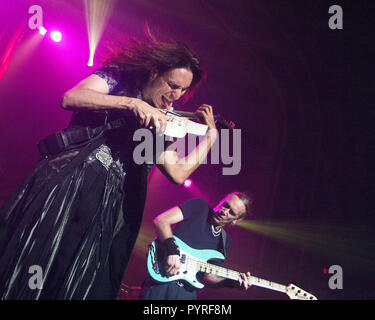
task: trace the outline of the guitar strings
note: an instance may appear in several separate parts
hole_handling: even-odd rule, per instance
[[[212,274],[221,275],[225,276],[226,278],[230,278],[229,275],[231,275],[236,278],[231,280],[238,280],[241,273],[224,267],[214,265],[201,260],[196,259],[192,256],[186,255],[186,265],[197,269],[197,271],[206,272],[210,270]],[[270,281],[259,278],[253,276],[253,280],[256,279],[251,283],[270,287],[275,289],[278,288],[282,292],[286,292],[287,286],[283,285]],[[311,299],[307,293],[304,294],[308,297],[306,298]],[[216,273],[211,271],[216,269]]]
[[[232,276],[236,278],[232,280],[237,280],[240,276],[240,272],[235,271],[224,267],[214,265],[200,260],[194,259],[194,257],[190,256],[188,256],[185,264],[191,267],[196,267],[197,271],[206,272],[204,271],[211,270],[212,275],[213,274],[225,276],[228,278]],[[287,287],[286,286],[270,281],[259,278],[253,276],[253,281],[254,279],[256,280],[252,283],[256,283],[270,286],[279,288],[283,290]],[[212,270],[216,270],[216,272],[212,272]]]
[[[219,275],[220,274],[231,275],[237,279],[239,278],[240,274],[239,272],[228,269],[224,267],[218,266],[199,260],[197,260],[190,256],[188,256],[187,259],[186,264],[192,267],[195,267],[200,271],[204,272],[204,270],[201,270],[205,268],[206,272],[208,269],[215,270],[217,270],[215,274]],[[215,272],[210,272],[213,273]]]

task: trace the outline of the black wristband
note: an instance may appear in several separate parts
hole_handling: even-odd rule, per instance
[[[180,251],[178,246],[174,238],[172,237],[170,238],[168,238],[163,241],[163,244],[166,250],[167,255],[180,255]]]

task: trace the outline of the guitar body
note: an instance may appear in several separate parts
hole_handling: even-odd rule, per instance
[[[204,136],[208,129],[208,125],[189,120],[190,119],[195,119],[198,117],[194,113],[175,110],[157,109],[161,112],[169,116],[171,118],[167,122],[166,128],[164,132],[165,135],[177,138],[183,138],[187,133],[200,136]],[[235,125],[232,121],[228,122],[219,115],[215,115],[214,118],[217,123],[220,127],[228,129],[233,130]]]
[[[199,290],[205,286],[197,279],[197,274],[200,270],[198,265],[202,262],[206,262],[211,259],[224,259],[223,254],[215,250],[207,249],[200,250],[191,248],[176,236],[174,237],[180,249],[180,256],[181,266],[178,274],[171,276],[167,275],[165,271],[165,264],[166,256],[161,245],[159,240],[155,239],[150,245],[150,246],[147,258],[147,269],[150,276],[155,280],[159,282],[168,282],[178,280],[182,280],[187,282]]]
[[[237,281],[240,277],[240,272],[207,263],[208,260],[215,259],[224,259],[223,254],[215,250],[207,249],[195,249],[190,247],[174,235],[176,242],[180,249],[180,258],[181,266],[177,275],[169,276],[165,271],[166,254],[163,247],[157,238],[150,244],[147,259],[147,269],[150,276],[155,280],[159,282],[169,282],[179,280],[185,281],[197,289],[205,287],[197,278],[197,272],[204,272]],[[318,300],[315,296],[306,292],[292,283],[287,286],[259,278],[251,275],[251,284],[256,286],[281,292],[287,294],[290,299],[305,300]]]

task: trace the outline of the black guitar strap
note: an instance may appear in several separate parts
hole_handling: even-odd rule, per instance
[[[226,239],[227,235],[225,230],[223,229],[225,228],[220,229],[222,230],[222,244],[224,256],[226,257]]]

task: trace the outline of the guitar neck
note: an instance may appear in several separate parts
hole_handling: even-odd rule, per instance
[[[182,117],[193,119],[197,119],[198,117],[195,113],[191,112],[181,111],[177,110],[173,110],[172,113],[174,113]],[[216,119],[216,120],[220,118],[219,116],[215,115],[214,114],[214,119]]]
[[[198,271],[200,271],[211,274],[217,275],[217,276],[233,280],[238,281],[241,273],[236,271],[232,270],[212,264],[208,263],[202,261],[197,263],[197,267]],[[257,286],[281,292],[286,294],[287,286],[283,285],[253,276],[251,276],[251,284]]]
[[[172,110],[174,111],[170,111],[170,113],[186,118],[191,119],[197,119],[198,117],[195,113],[191,112],[182,111],[176,110]],[[228,122],[223,119],[220,115],[214,115],[214,119],[224,127],[224,128],[233,129],[235,125],[234,124],[233,122]],[[159,109],[161,112],[166,113],[166,110],[164,109]]]

